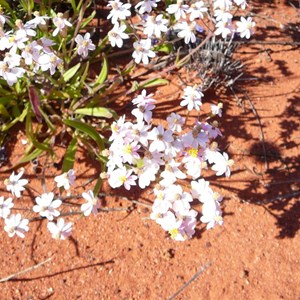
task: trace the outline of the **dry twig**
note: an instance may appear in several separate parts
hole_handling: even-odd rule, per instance
[[[2,283],[8,281],[13,278],[15,278],[15,277],[30,271],[33,270],[37,269],[38,268],[48,262],[52,260],[53,257],[51,257],[33,266],[26,269],[10,275],[1,279],[0,278],[0,283]]]
[[[171,296],[168,300],[173,300],[187,287],[204,272],[207,268],[211,266],[211,263],[209,262],[204,266],[188,280],[181,288],[176,291],[176,293]]]

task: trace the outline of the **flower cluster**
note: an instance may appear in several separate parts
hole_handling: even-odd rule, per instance
[[[57,198],[53,192],[43,193],[35,198],[35,204],[32,208],[32,211],[39,215],[40,217],[48,220],[48,224],[47,227],[54,239],[65,239],[71,235],[73,223],[71,222],[66,222],[62,217],[62,213],[61,208],[63,204],[63,200]],[[16,235],[24,239],[26,233],[29,229],[28,223],[29,225],[30,220],[22,217],[20,213],[16,214],[12,214],[11,211],[14,206],[13,198],[4,199],[3,195],[0,198],[0,218],[4,219],[5,226],[4,229],[8,234],[10,238]],[[4,182],[8,191],[17,198],[21,198],[21,193],[25,190],[25,186],[28,185],[28,180],[20,178],[24,175],[24,170],[21,170],[18,174],[12,173],[8,179]],[[82,197],[85,201],[81,205],[81,215],[88,216],[92,213],[95,215],[100,207],[99,199],[94,195],[92,191],[82,192]],[[71,170],[55,177],[56,186],[59,190],[59,197],[61,196],[61,192],[70,190],[71,186],[75,186],[75,172],[72,168]],[[59,217],[59,218],[55,223],[54,220]]]
[[[40,16],[38,12],[34,12],[35,17],[25,23],[18,19],[15,23],[15,27],[11,30],[5,31],[4,27],[7,18],[0,13],[0,53],[3,58],[0,62],[0,75],[10,87],[17,82],[19,78],[26,74],[30,77],[34,74],[49,71],[51,75],[54,75],[58,67],[62,72],[64,65],[64,58],[60,52],[54,50],[58,35],[64,37],[67,33],[67,28],[73,25],[66,19],[62,13],[57,13],[56,17],[50,18],[48,15]],[[77,54],[87,58],[88,51],[96,49],[90,38],[89,32],[83,38],[79,33],[75,38]],[[47,25],[51,19],[53,24],[52,38],[45,37],[48,30]],[[40,32],[44,33],[41,36]]]
[[[122,48],[124,39],[129,39],[129,34],[126,32],[134,32],[133,36],[135,40],[133,44],[134,51],[132,56],[137,64],[141,62],[145,64],[149,64],[149,59],[155,57],[156,53],[152,49],[155,44],[159,44],[159,40],[164,40],[163,38],[168,36],[170,32],[174,31],[180,39],[184,39],[185,44],[196,43],[197,38],[197,34],[205,32],[204,28],[200,26],[200,21],[213,26],[206,26],[206,31],[211,31],[216,35],[220,35],[225,38],[236,33],[243,37],[249,39],[255,24],[250,16],[246,19],[244,16],[234,25],[232,21],[233,17],[232,13],[238,9],[244,10],[247,5],[246,0],[214,0],[211,7],[209,1],[189,1],[177,0],[175,4],[169,4],[162,12],[157,5],[162,1],[158,0],[151,0],[139,1],[134,7],[141,19],[142,29],[138,26],[135,27],[134,24],[127,22],[127,18],[131,16],[131,4],[127,3],[123,3],[119,0],[111,0],[107,6],[111,9],[108,17],[114,26],[108,34],[109,41],[112,46]],[[214,30],[208,29],[214,27]]]
[[[133,186],[137,185],[143,189],[152,183],[156,183],[154,190],[155,199],[152,208],[151,219],[155,220],[164,230],[168,231],[173,239],[182,241],[190,238],[194,235],[197,218],[197,212],[191,208],[191,202],[195,199],[203,203],[201,222],[207,223],[207,229],[223,222],[220,208],[221,196],[213,192],[208,182],[201,178],[202,171],[210,166],[217,176],[230,176],[230,166],[234,163],[225,152],[221,153],[215,140],[221,133],[215,121],[210,124],[208,118],[202,121],[196,120],[192,129],[185,128],[185,118],[175,113],[171,113],[167,118],[166,128],[162,125],[154,126],[152,122],[152,113],[155,107],[155,101],[152,94],[147,95],[145,90],[132,101],[135,106],[131,113],[136,117],[136,122],[125,121],[125,115],[112,124],[111,145],[109,149],[107,168],[108,181],[111,187],[115,188],[123,186],[128,190]],[[184,90],[183,99],[180,104],[187,107],[188,111],[194,109],[199,110],[203,94],[200,88],[188,86]],[[211,116],[221,115],[221,104],[216,107],[212,106]],[[190,182],[190,187],[186,186],[186,182]]]

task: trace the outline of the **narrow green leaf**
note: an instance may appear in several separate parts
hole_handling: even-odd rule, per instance
[[[97,86],[101,84],[106,80],[108,73],[108,62],[106,57],[104,55],[103,59],[103,63],[102,66],[101,71],[94,85],[95,86]]]
[[[169,83],[169,81],[165,79],[157,78],[155,79],[151,79],[149,80],[145,83],[139,86],[139,90],[141,88],[146,88],[156,86],[164,85]]]
[[[22,157],[12,168],[14,168],[19,165],[22,164],[29,162],[40,156],[44,151],[45,150],[39,149],[35,149],[35,150],[28,154]]]
[[[48,116],[41,108],[40,106],[39,110],[40,108],[40,112],[48,126],[53,133],[57,130],[56,129],[54,125],[50,120]]]
[[[100,150],[103,150],[104,148],[104,143],[99,134],[93,127],[78,120],[71,120],[67,119],[62,121],[67,125],[72,127],[86,134],[96,142]]]
[[[66,71],[63,75],[63,78],[65,82],[68,82],[76,73],[80,67],[81,65],[81,63],[78,63],[78,64],[74,66],[70,69]]]
[[[101,177],[100,175],[94,187],[93,192],[96,197],[99,193],[103,183],[103,179]]]
[[[53,155],[53,149],[48,145],[49,144],[44,142],[42,143],[38,142],[34,135],[32,128],[32,121],[31,117],[32,113],[28,113],[26,117],[26,126],[25,124],[26,131],[26,135],[35,148],[52,153]]]
[[[75,156],[77,148],[77,139],[74,137],[71,141],[66,151],[63,162],[62,169],[63,172],[66,172],[73,168],[75,160]]]
[[[3,124],[0,128],[1,129],[0,131],[5,131],[9,129],[13,126],[18,122],[23,122],[29,110],[29,105],[26,105],[23,111],[20,116],[14,119],[14,120],[7,124]]]
[[[91,116],[108,118],[112,118],[114,115],[115,114],[113,110],[103,107],[96,107],[92,108],[82,108],[75,110],[75,113],[80,114]]]
[[[94,18],[96,14],[96,11],[93,11],[92,14],[83,21],[80,27],[82,29],[86,27]]]

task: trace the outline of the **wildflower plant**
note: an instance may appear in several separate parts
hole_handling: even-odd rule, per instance
[[[156,102],[152,94],[147,94],[146,88],[169,83],[161,76],[169,71],[183,67],[193,56],[195,50],[204,46],[212,39],[250,38],[256,23],[247,14],[247,2],[243,0],[210,0],[206,1],[160,0],[138,1],[135,5],[119,0],[108,0],[106,7],[108,28],[99,28],[107,31],[99,40],[90,24],[99,8],[92,0],[55,2],[29,0],[25,1],[0,1],[0,132],[7,135],[18,122],[24,123],[28,144],[21,159],[13,165],[13,169],[34,160],[46,151],[55,160],[55,147],[59,139],[65,140],[66,150],[62,166],[62,174],[55,177],[57,192],[43,192],[36,196],[32,211],[49,222],[47,227],[54,238],[64,239],[70,236],[73,224],[62,219],[61,210],[65,203],[60,192],[74,189],[75,181],[74,161],[78,147],[85,147],[92,156],[101,163],[101,172],[93,190],[84,191],[81,195],[80,212],[83,216],[96,215],[100,208],[98,196],[104,177],[108,180],[109,185],[114,188],[123,186],[129,191],[134,185],[142,189],[152,186],[155,197],[150,218],[154,220],[176,240],[185,240],[193,236],[199,213],[193,209],[191,204],[195,199],[203,204],[201,221],[211,228],[223,222],[220,204],[222,197],[213,191],[202,176],[209,167],[219,176],[229,176],[232,161],[225,152],[220,151],[216,139],[222,135],[214,118],[222,115],[222,104],[212,105],[210,114],[200,118],[205,79],[202,85],[185,86],[180,104],[189,112],[186,117],[172,112],[167,118],[167,124],[155,126],[152,121]],[[29,220],[13,212],[16,198],[20,198],[28,182],[22,170],[18,174],[14,173],[4,182],[11,195],[8,199],[0,198],[0,216],[4,219],[5,229],[11,237],[15,235],[23,237],[28,230]],[[135,122],[126,121],[126,116],[119,117],[109,105],[122,96],[128,97],[139,90],[138,96],[132,100]],[[142,81],[133,71],[142,64],[151,71],[165,61],[172,63],[159,74]],[[130,53],[127,64],[112,71],[110,60],[125,53]],[[190,129],[186,126],[189,113],[195,109],[199,115]],[[95,77],[90,69],[99,61],[101,65]],[[178,40],[186,46],[188,53],[179,51]]]

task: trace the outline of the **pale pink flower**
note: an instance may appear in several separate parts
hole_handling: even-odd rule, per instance
[[[229,159],[228,154],[224,152],[223,151],[223,156],[221,153],[217,152],[216,152],[215,156],[213,159],[214,166],[213,164],[212,169],[213,170],[215,171],[217,176],[221,176],[221,175],[225,174],[226,177],[229,177],[231,172],[230,169],[230,165],[231,167],[234,163],[235,162],[231,159]]]
[[[40,214],[42,217],[46,217],[46,218],[51,221],[55,218],[53,217],[57,217],[61,214],[60,213],[56,208],[58,208],[62,203],[63,202],[59,199],[53,200],[54,198],[54,193],[50,192],[49,194],[45,193],[35,199],[37,204],[38,205],[33,206],[33,211]]]
[[[5,219],[5,225],[4,229],[8,234],[9,237],[13,237],[15,234],[20,237],[23,238],[25,237],[25,234],[23,234],[29,230],[28,223],[29,225],[29,220],[27,219],[22,219],[21,214],[17,213],[19,214],[13,214],[9,216],[9,217]]]
[[[114,47],[116,46],[120,48],[123,46],[123,40],[129,38],[129,35],[125,33],[126,27],[127,29],[126,25],[119,25],[119,23],[117,21],[114,25],[114,27],[108,32],[108,36],[109,42],[110,42],[112,47]]]
[[[65,240],[66,239],[71,235],[72,227],[73,223],[70,222],[66,223],[65,222],[63,218],[59,218],[57,222],[58,223],[50,222],[47,224],[47,227],[50,232],[52,236],[52,238],[57,239]]]
[[[149,16],[147,17],[145,26],[144,30],[144,34],[145,34],[149,37],[151,37],[153,35],[158,38],[160,38],[162,32],[167,32],[168,30],[167,23],[168,25],[168,20],[166,19],[164,19],[162,14],[156,16]]]
[[[191,43],[189,42],[195,43],[196,41],[196,37],[195,33],[196,29],[196,22],[194,21],[188,24],[186,21],[184,21],[176,24],[175,28],[179,30],[178,34],[176,35],[180,38],[184,38],[184,42],[187,44]]]
[[[77,53],[83,57],[84,58],[86,58],[88,55],[88,51],[92,51],[95,50],[96,46],[95,46],[90,38],[90,34],[88,31],[86,34],[85,32],[84,38],[82,35],[78,34],[75,39],[75,41],[77,44]]]
[[[150,146],[149,151],[152,152],[158,150],[156,151],[161,152],[165,150],[167,146],[167,143],[169,143],[173,141],[174,139],[172,135],[174,133],[170,130],[167,130],[165,131],[162,125],[158,125],[158,126],[153,128],[151,132],[149,133],[148,138],[148,139],[153,141]]]
[[[237,32],[239,32],[241,37],[242,38],[246,37],[248,40],[253,32],[253,27],[255,27],[256,23],[252,21],[252,19],[253,18],[249,17],[246,19],[243,17],[241,17],[240,21],[236,22],[237,28]]]
[[[57,184],[57,188],[64,187],[65,190],[69,190],[70,188],[70,186],[74,185],[76,177],[75,172],[73,169],[68,170],[70,171],[64,173],[60,175],[55,177],[54,180]]]
[[[201,100],[204,95],[203,94],[200,87],[194,86],[195,87],[187,86],[184,90],[184,94],[183,99],[180,103],[181,106],[187,106],[187,108],[190,112],[193,109],[195,109],[199,111],[202,104],[202,102]]]
[[[172,4],[168,6],[166,10],[169,14],[173,14],[175,15],[175,19],[178,20],[181,18],[185,19],[186,17],[186,12],[188,11],[189,7],[189,6],[185,4],[184,5],[182,0],[177,0],[177,2],[176,4]]]
[[[131,175],[133,171],[134,170],[126,170],[126,168],[119,168],[113,171],[112,171],[109,177],[108,182],[112,188],[116,188],[121,186],[124,185],[125,189],[130,190],[130,189],[132,185],[136,185],[136,181],[137,177],[136,175]]]
[[[83,191],[82,196],[86,201],[86,203],[82,204],[81,207],[81,211],[83,212],[84,216],[89,216],[92,212],[95,216],[98,212],[99,207],[100,209],[100,205],[98,197],[95,197],[93,191],[89,190],[90,191],[84,192]]]
[[[71,27],[72,27],[72,24],[65,18],[64,17],[63,13],[57,13],[56,17],[53,18],[53,23],[56,27],[52,34],[54,36],[55,36],[59,33],[64,32],[66,30],[66,26]]]
[[[132,56],[137,64],[141,62],[142,61],[146,66],[149,62],[149,58],[151,58],[155,57],[155,53],[151,50],[150,51],[151,45],[151,39],[147,38],[149,39],[142,39],[139,41],[133,43],[133,46],[135,50],[132,55]]]
[[[132,4],[126,3],[124,4],[118,0],[111,0],[113,1],[109,1],[108,7],[111,7],[111,10],[108,16],[107,15],[107,19],[111,19],[112,24],[114,24],[119,20],[124,20],[131,15],[130,9],[131,5]]]
[[[205,5],[203,1],[198,1],[196,2],[191,4],[190,8],[188,9],[187,13],[190,13],[190,20],[193,21],[196,19],[203,19],[204,17],[203,13],[205,13],[209,10],[208,9]]]
[[[11,211],[11,209],[14,205],[13,201],[12,203],[12,198],[8,198],[5,200],[3,196],[0,196],[0,217],[6,219],[9,215]]]
[[[21,196],[21,192],[25,190],[24,186],[28,183],[28,180],[26,179],[21,179],[22,176],[24,172],[24,170],[21,170],[16,176],[14,172],[13,172],[8,179],[5,180],[4,183],[5,184],[8,191],[9,191],[18,198],[22,197]]]
[[[139,9],[139,13],[142,14],[146,12],[149,13],[152,11],[152,8],[156,8],[157,6],[156,2],[157,3],[161,1],[159,0],[145,0],[143,1],[139,1],[135,7],[135,9]]]

